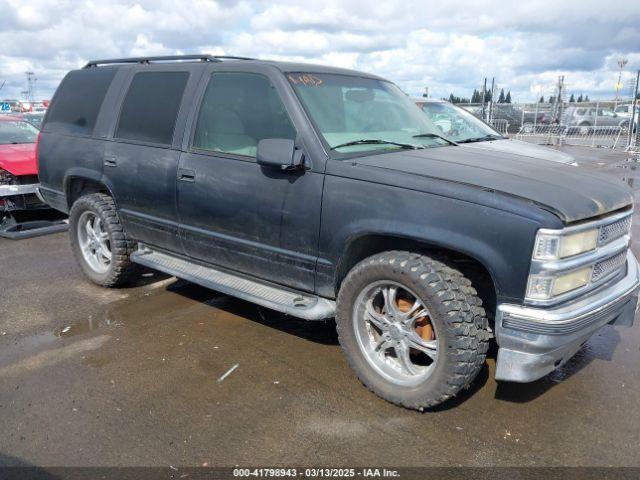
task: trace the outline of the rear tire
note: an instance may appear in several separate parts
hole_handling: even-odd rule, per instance
[[[108,195],[101,193],[96,193],[80,197],[72,206],[69,217],[69,227],[71,246],[75,257],[85,274],[92,282],[105,287],[116,287],[131,281],[135,276],[137,269],[128,256],[134,251],[136,243],[128,238],[119,218],[113,199]]]
[[[338,297],[336,318],[339,340],[349,363],[362,383],[373,392],[387,401],[407,408],[421,410],[437,405],[453,397],[472,382],[483,366],[491,337],[482,303],[471,283],[461,272],[428,256],[404,251],[389,251],[369,257],[355,266],[343,281]],[[382,292],[384,300],[375,298],[376,288],[385,289],[387,284],[397,291],[393,296],[404,295],[409,305],[422,304],[427,314],[423,319],[431,323],[429,341],[423,340],[423,347],[429,346],[431,354],[424,356],[423,360],[415,356],[423,354],[413,334],[416,329],[402,320],[403,328],[392,325],[408,313],[386,314],[387,310],[396,310],[385,302],[391,294]],[[375,323],[384,321],[383,316],[391,318],[384,328],[377,329]],[[385,339],[401,348],[386,347]],[[372,339],[373,348],[367,344],[367,337]],[[376,301],[375,311],[372,316],[370,312]],[[384,342],[386,349],[378,348]],[[363,323],[369,325],[363,331]],[[425,339],[422,332],[417,336]],[[402,348],[409,352],[403,355]],[[413,366],[406,364],[407,358]],[[363,308],[363,299],[367,299]]]

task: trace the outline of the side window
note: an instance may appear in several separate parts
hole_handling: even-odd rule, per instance
[[[209,82],[201,106],[194,135],[193,148],[197,149],[235,154],[252,157],[256,156],[257,145],[260,140],[268,138],[278,138],[295,139],[296,133],[279,96],[266,77],[257,74],[239,73],[214,73]]]
[[[140,72],[135,75],[128,90],[124,100],[115,136],[117,138],[167,145],[171,144],[176,120],[182,98],[189,75],[189,72]]]
[[[116,68],[100,67],[73,71],[65,77],[58,90],[46,116],[46,120],[43,126],[43,130],[51,132],[84,135],[91,135],[104,98],[117,70]]]

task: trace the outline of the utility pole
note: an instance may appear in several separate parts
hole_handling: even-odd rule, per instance
[[[22,93],[26,95],[26,101],[33,102],[35,98],[35,83],[37,79],[34,75],[35,75],[33,71],[26,71],[25,74],[27,77],[27,89]]]
[[[619,67],[619,71],[618,80],[615,86],[616,95],[615,96],[615,104],[614,108],[618,106],[617,105],[619,100],[619,93],[623,86],[621,82],[621,79],[622,71],[624,67],[628,62],[628,60],[624,58],[620,58],[617,63]]]
[[[629,136],[627,150],[630,150],[638,147],[637,141],[640,137],[640,122],[636,121],[636,113],[638,110],[640,101],[638,98],[640,90],[640,70],[638,70],[636,77],[635,86],[633,94],[633,99],[631,116],[629,122]],[[636,133],[634,136],[634,130],[635,129]]]
[[[556,88],[555,102],[552,108],[552,121],[554,121],[558,124],[560,124],[562,115],[562,109],[563,105],[562,100],[562,96],[564,84],[564,75],[560,75],[558,78],[558,82]]]
[[[493,114],[495,98],[495,77],[492,77],[491,88],[491,99],[489,103],[489,108],[487,117],[485,121],[490,124],[493,118]]]
[[[485,103],[486,91],[487,79],[485,76],[482,92],[482,111],[481,109],[482,120],[486,119],[485,118]]]

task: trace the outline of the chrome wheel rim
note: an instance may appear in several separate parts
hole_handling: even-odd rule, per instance
[[[438,336],[429,311],[425,304],[415,293],[398,283],[390,281],[379,281],[369,285],[360,293],[354,305],[353,324],[358,344],[368,363],[385,379],[395,384],[405,386],[414,386],[423,382],[433,373],[438,357]],[[423,329],[430,328],[430,334]]]
[[[84,259],[90,268],[95,272],[101,274],[105,273],[110,267],[112,256],[111,248],[108,232],[107,232],[101,219],[93,211],[86,211],[80,216],[77,227],[77,231],[80,248]]]

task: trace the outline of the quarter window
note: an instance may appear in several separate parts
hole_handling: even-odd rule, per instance
[[[188,72],[142,72],[135,75],[125,97],[116,133],[117,138],[143,142],[167,145],[171,144],[178,112],[189,74]]]
[[[261,139],[274,138],[295,139],[296,133],[279,96],[267,78],[256,74],[234,73],[214,73],[210,80],[201,105],[193,141],[193,148],[198,149],[255,157],[258,143]]]
[[[83,135],[91,135],[104,98],[117,70],[117,68],[101,67],[72,71],[64,79],[56,94],[47,114],[43,129],[50,132]]]

